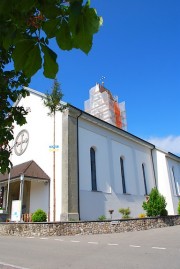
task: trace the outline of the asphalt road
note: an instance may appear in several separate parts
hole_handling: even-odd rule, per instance
[[[57,269],[61,268],[64,269],[68,268],[79,269],[116,269],[114,268],[125,269],[180,269],[180,225],[172,227],[135,232],[121,233],[117,234],[101,235],[76,236],[50,237],[43,238],[41,237],[20,237],[6,236],[0,237],[0,269],[11,269],[15,268],[22,269]]]

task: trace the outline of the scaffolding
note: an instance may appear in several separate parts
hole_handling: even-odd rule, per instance
[[[91,88],[89,92],[89,96],[90,98],[84,102],[85,113],[86,112],[111,124],[115,126],[124,130],[127,130],[127,122],[126,117],[125,102],[118,103],[118,97],[113,97],[110,91],[104,87],[104,85],[97,84],[92,88]]]

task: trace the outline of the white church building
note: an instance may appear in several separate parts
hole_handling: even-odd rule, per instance
[[[153,187],[157,187],[161,194],[165,196],[169,215],[177,214],[177,208],[180,195],[180,157],[173,154],[157,148],[152,144],[128,132],[70,105],[65,111],[56,113],[56,145],[53,145],[53,117],[48,116],[48,111],[43,102],[44,94],[28,88],[30,95],[25,98],[21,98],[16,102],[15,106],[24,106],[29,112],[26,118],[28,122],[21,127],[14,125],[14,135],[15,139],[12,143],[13,149],[11,160],[13,167],[9,175],[0,175],[1,207],[6,207],[11,212],[12,200],[19,200],[21,180],[23,180],[23,203],[22,207],[24,213],[31,213],[40,208],[47,212],[49,221],[86,220],[97,220],[99,216],[104,215],[110,219],[109,210],[114,210],[113,219],[121,218],[118,208],[130,208],[132,217],[136,217],[143,212],[142,204]],[[53,156],[55,150],[55,166],[53,166]],[[53,181],[53,169],[55,169],[55,178]],[[53,187],[55,179],[55,193]]]

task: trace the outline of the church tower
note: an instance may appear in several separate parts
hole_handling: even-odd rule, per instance
[[[85,112],[86,112],[111,124],[115,126],[124,130],[127,130],[126,112],[125,107],[125,102],[118,103],[118,97],[114,97],[110,91],[104,87],[104,85],[97,84],[89,90],[89,99],[84,102],[84,106]]]

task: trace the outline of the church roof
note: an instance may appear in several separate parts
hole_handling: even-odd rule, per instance
[[[21,174],[23,174],[25,178],[43,180],[50,180],[49,176],[45,173],[35,161],[32,160],[15,166],[10,170],[10,179],[19,179]],[[5,174],[0,174],[0,182],[8,180],[9,174],[7,173]]]

